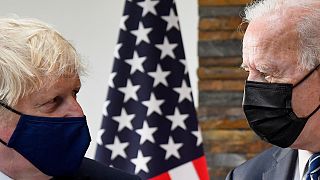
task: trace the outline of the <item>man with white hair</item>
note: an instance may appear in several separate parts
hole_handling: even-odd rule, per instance
[[[244,20],[249,23],[243,41],[243,59],[242,68],[250,73],[245,85],[243,108],[250,126],[259,137],[275,146],[269,149],[231,171],[225,179],[244,180],[290,180],[319,179],[320,169],[320,121],[320,40],[320,1],[314,0],[262,0],[251,4],[245,10]]]
[[[91,140],[85,116],[76,98],[81,86],[80,77],[83,73],[85,68],[73,46],[51,27],[37,20],[0,18],[0,143],[0,179],[30,179],[34,180],[51,179],[84,179],[88,180],[103,179],[139,179],[139,177],[110,168],[84,157],[86,151]]]

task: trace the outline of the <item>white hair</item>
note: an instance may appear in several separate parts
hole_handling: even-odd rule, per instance
[[[275,12],[282,13],[286,13],[288,9],[293,7],[297,8],[301,8],[309,13],[307,13],[301,16],[291,17],[297,22],[296,29],[299,36],[298,48],[299,58],[299,65],[304,69],[310,70],[320,63],[320,5],[320,1],[316,0],[263,0],[259,1],[256,1],[252,3],[245,8],[244,13],[243,21],[249,23],[252,21],[261,17],[269,16]]]
[[[79,56],[73,46],[66,40],[55,30],[51,27],[40,21],[32,19],[24,19],[0,18],[0,97],[0,101],[12,106],[16,104],[19,99],[37,90],[45,85],[49,85],[63,76],[76,76],[81,75],[84,70],[84,67]]]

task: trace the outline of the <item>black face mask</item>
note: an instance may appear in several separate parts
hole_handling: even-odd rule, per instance
[[[320,107],[320,105],[307,116],[305,117],[298,117],[293,111],[291,103],[292,99],[292,90],[311,75],[320,65],[318,65],[300,81],[294,86],[292,84],[274,83],[266,83],[260,82],[246,81],[243,102],[243,109],[250,126],[256,134],[266,141],[270,143],[284,148],[291,146],[300,134],[304,127],[308,119],[318,111]]]

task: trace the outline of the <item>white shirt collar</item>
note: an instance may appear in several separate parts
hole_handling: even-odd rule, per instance
[[[299,179],[301,180],[305,179],[306,173],[308,169],[307,162],[308,164],[308,161],[312,154],[311,152],[304,150],[298,150],[298,160],[297,158],[299,173]]]
[[[0,179],[3,180],[12,180],[12,179],[0,171]]]

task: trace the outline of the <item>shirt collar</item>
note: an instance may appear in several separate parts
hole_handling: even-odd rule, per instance
[[[0,171],[0,179],[3,180],[12,180],[12,179]]]
[[[306,173],[308,168],[307,164],[310,157],[311,157],[312,153],[308,151],[304,150],[298,150],[298,157],[299,167],[299,171],[300,179],[302,179]]]

